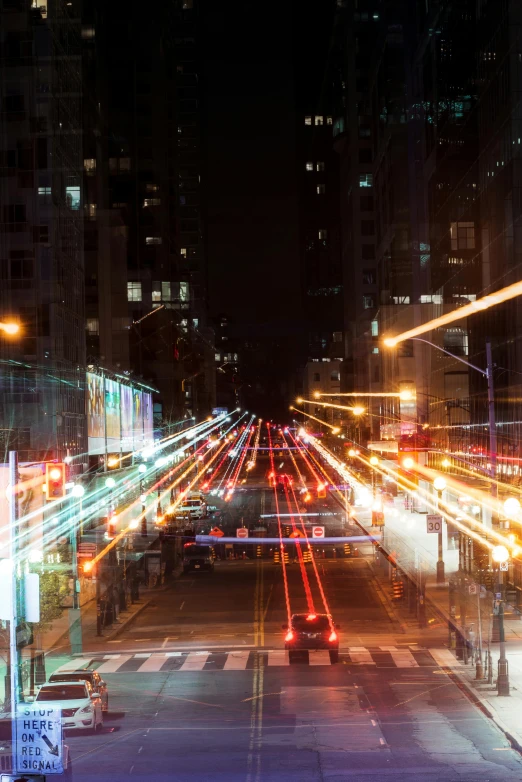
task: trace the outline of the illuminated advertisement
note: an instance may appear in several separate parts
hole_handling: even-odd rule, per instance
[[[87,385],[86,406],[88,422],[88,435],[89,453],[93,455],[100,454],[129,452],[138,450],[153,443],[153,412],[152,395],[133,386],[122,384],[112,379],[91,373],[87,373]]]

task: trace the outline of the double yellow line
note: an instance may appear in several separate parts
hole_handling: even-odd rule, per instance
[[[263,703],[264,673],[263,661],[260,655],[256,653],[253,672],[249,750],[247,760],[247,773],[246,782],[258,782],[261,778],[261,758],[262,736]],[[264,646],[264,570],[262,560],[258,559],[256,563],[256,583],[254,597],[254,644],[257,649]]]

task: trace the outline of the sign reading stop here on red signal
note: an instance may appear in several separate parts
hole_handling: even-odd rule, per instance
[[[313,526],[312,531],[312,537],[315,538],[324,538],[325,536],[325,527],[321,526]]]

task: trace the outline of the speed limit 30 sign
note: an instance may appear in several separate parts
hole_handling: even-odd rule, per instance
[[[427,533],[442,533],[442,516],[433,514],[427,514]]]

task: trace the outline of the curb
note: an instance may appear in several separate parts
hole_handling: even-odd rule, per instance
[[[492,720],[516,750],[522,755],[522,738],[518,737],[509,729],[498,715],[492,706],[480,693],[475,690],[471,684],[462,674],[459,670],[448,666],[451,673],[458,681],[470,701],[484,712],[488,718]]]
[[[149,605],[152,601],[153,598],[150,598],[138,607],[136,611],[129,616],[114,629],[111,633],[107,635],[103,635],[102,638],[107,641],[117,636],[127,628],[137,616],[141,614]]]

